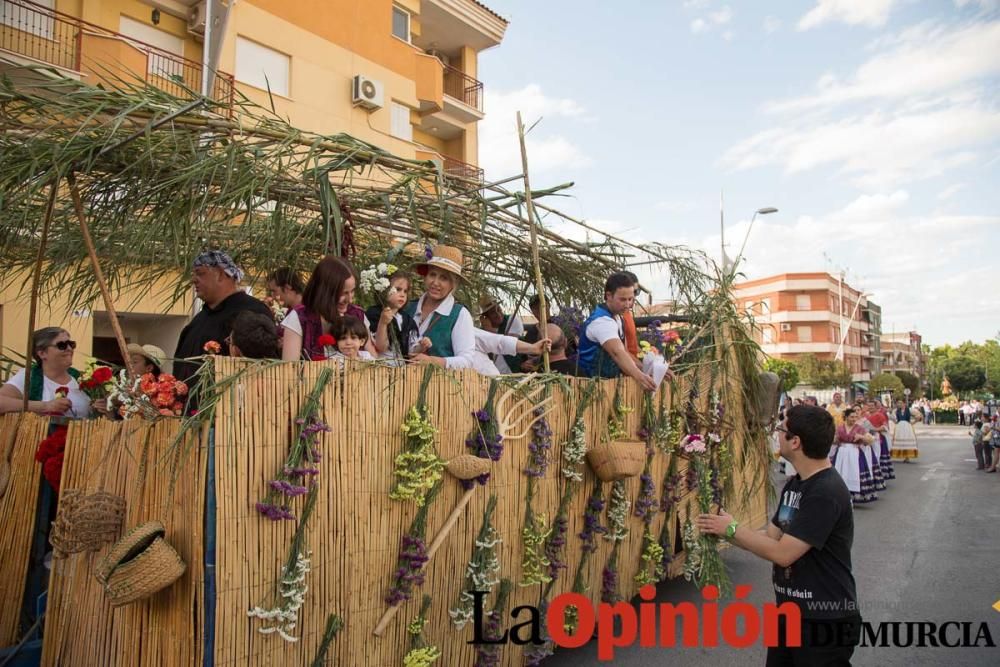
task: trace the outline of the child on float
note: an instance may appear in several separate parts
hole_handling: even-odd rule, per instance
[[[337,351],[331,358],[342,360],[347,359],[363,361],[374,361],[374,357],[369,351],[365,349],[369,341],[369,330],[365,323],[353,317],[348,316],[340,319],[334,326],[333,333],[336,340]]]
[[[403,271],[397,271],[389,276],[389,286],[384,297],[384,305],[375,305],[367,309],[365,314],[370,326],[375,348],[380,358],[387,359],[398,365],[402,365],[409,356],[411,349],[416,348],[420,337],[417,324],[413,317],[404,309],[408,301],[411,288],[411,279],[409,274]]]

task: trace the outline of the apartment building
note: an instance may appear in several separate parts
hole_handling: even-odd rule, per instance
[[[905,332],[894,332],[881,334],[881,344],[882,366],[884,372],[907,371],[922,379],[925,379],[925,360],[922,348],[922,337],[915,330]]]
[[[734,294],[740,308],[754,319],[759,335],[759,342],[764,352],[773,357],[793,360],[803,354],[812,354],[821,359],[840,359],[846,364],[856,382],[870,381],[875,365],[872,355],[872,328],[880,329],[881,311],[877,305],[869,303],[865,294],[847,284],[842,278],[826,273],[786,273],[734,285]]]
[[[347,133],[401,157],[438,161],[447,177],[479,184],[484,177],[478,161],[478,122],[483,119],[484,84],[477,79],[479,52],[501,44],[508,22],[477,0],[240,0],[3,0],[0,4],[0,73],[28,83],[46,73],[25,71],[24,65],[41,65],[88,83],[115,86],[123,80],[147,82],[183,98],[199,91],[219,102],[225,115],[236,113],[235,101],[240,94],[306,130],[324,134]],[[164,310],[164,300],[174,287],[165,283],[139,294],[117,293],[126,338],[170,350],[192,311],[190,298]],[[55,294],[36,318],[39,324],[67,327],[84,352],[116,357],[109,320],[101,302],[73,311]],[[0,349],[24,350],[28,302],[20,292],[21,281],[11,281],[11,287],[0,291]]]

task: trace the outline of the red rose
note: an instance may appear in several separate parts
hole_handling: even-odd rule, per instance
[[[317,344],[321,347],[331,347],[336,345],[336,339],[332,335],[328,334],[324,334],[318,337]]]
[[[68,395],[69,391],[69,387],[65,386],[61,386],[56,389],[54,393],[57,398],[64,398]]]
[[[92,379],[96,385],[103,384],[111,380],[113,376],[113,372],[111,368],[106,366],[98,366],[92,373]]]

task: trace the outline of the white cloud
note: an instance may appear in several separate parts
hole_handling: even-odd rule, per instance
[[[734,15],[733,11],[729,6],[725,6],[720,9],[709,12],[703,16],[693,19],[690,24],[690,29],[693,34],[700,34],[708,32],[714,28],[726,25],[730,23]],[[723,36],[727,41],[732,39],[732,31],[727,31]],[[686,3],[684,7],[689,7]],[[728,33],[729,37],[725,37]]]
[[[547,96],[538,84],[530,84],[518,90],[506,91],[491,89],[485,100],[485,119],[479,123],[479,150],[481,165],[492,177],[500,178],[520,173],[521,163],[516,127],[516,112],[520,110],[524,124],[529,127],[539,119],[544,119],[527,135],[526,142],[531,174],[557,169],[589,166],[594,162],[582,147],[554,130],[558,125],[555,118],[572,118],[587,122],[594,120],[586,115],[586,110],[574,99]]]
[[[850,78],[841,82],[834,73],[825,73],[816,83],[816,93],[768,105],[767,110],[780,112],[805,109],[868,99],[899,99],[914,95],[926,95],[954,90],[959,87],[1000,73],[1000,20],[952,26],[923,23],[904,30],[900,34],[879,40],[873,45],[884,50],[862,64]]]
[[[731,30],[726,30],[722,35],[723,39],[728,42],[733,40],[735,35],[735,33]]]
[[[1000,8],[1000,0],[954,0],[954,4],[959,8],[963,8],[969,5],[977,5],[981,11],[986,12]]]
[[[876,27],[884,25],[893,6],[898,0],[818,0],[817,4],[801,18],[798,24],[798,30],[807,30],[821,25],[825,23],[838,21],[851,25],[863,25],[869,27]]]
[[[759,132],[729,149],[722,158],[723,164],[739,169],[773,165],[782,166],[786,173],[804,172],[821,166],[838,167],[842,173],[852,176],[858,185],[867,189],[890,186],[909,179],[927,178],[975,160],[977,154],[971,150],[1000,140],[1000,110],[977,106],[952,106],[919,113],[891,113],[876,111],[865,115],[848,117],[836,121],[776,127]]]
[[[778,31],[782,25],[782,21],[776,17],[771,16],[767,16],[763,22],[763,28],[765,32],[769,34]]]
[[[937,200],[944,201],[950,199],[960,191],[968,186],[964,183],[956,183],[951,185],[937,194]]]
[[[824,253],[838,266],[847,269],[849,284],[872,293],[871,299],[883,307],[883,327],[887,332],[894,322],[900,331],[913,325],[933,344],[968,338],[980,339],[992,336],[997,331],[995,313],[1000,311],[1000,292],[981,289],[992,279],[991,250],[982,243],[983,235],[1000,227],[1000,216],[972,216],[950,215],[906,216],[901,211],[908,199],[906,191],[860,196],[840,209],[820,216],[802,216],[790,222],[773,215],[756,220],[740,267],[750,280],[782,272],[833,270]],[[749,220],[743,220],[727,227],[727,239],[734,239],[728,253],[735,256],[746,233]],[[718,257],[719,239],[717,234],[702,239],[702,247],[713,257]],[[965,294],[983,300],[973,309],[959,295]],[[955,330],[954,321],[963,321],[961,332]]]

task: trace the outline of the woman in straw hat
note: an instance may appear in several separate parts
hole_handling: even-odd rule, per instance
[[[451,246],[439,245],[432,249],[430,259],[415,266],[416,273],[424,277],[425,292],[419,299],[407,305],[406,310],[416,321],[421,338],[413,352],[412,359],[419,362],[432,363],[445,368],[463,368],[476,367],[476,350],[475,329],[472,317],[467,308],[455,301],[454,292],[462,278],[463,258],[460,250]]]

